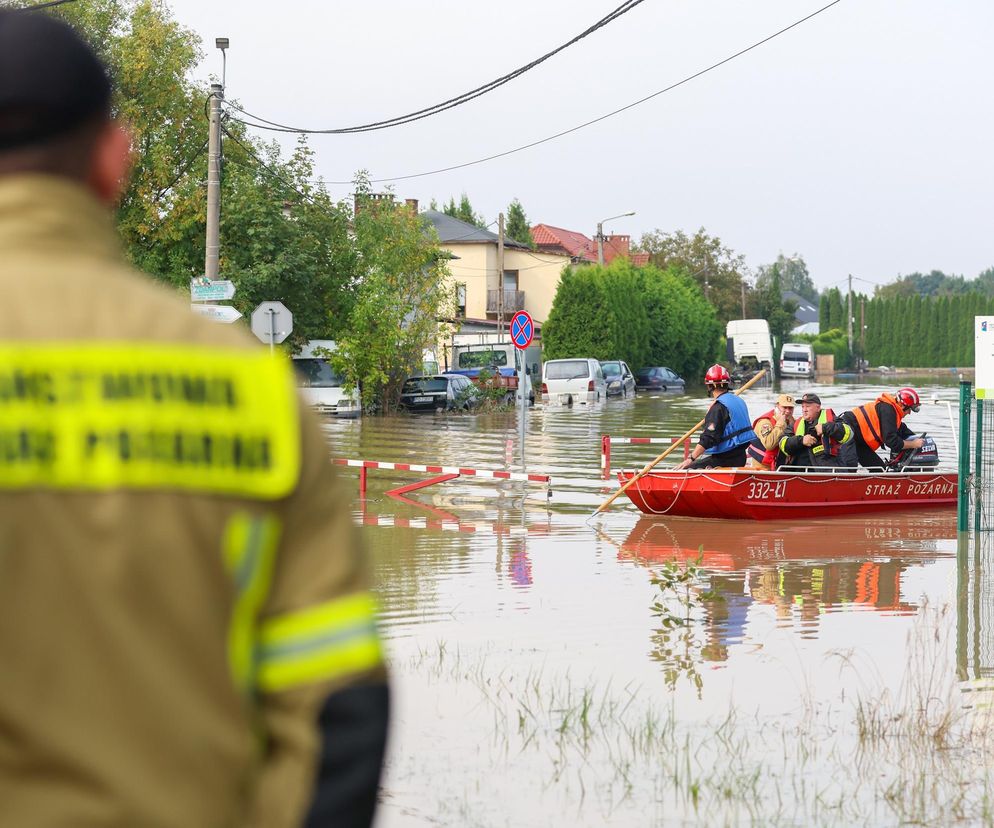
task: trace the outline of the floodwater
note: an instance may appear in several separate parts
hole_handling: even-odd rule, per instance
[[[527,472],[552,475],[551,494],[543,484],[464,477],[394,497],[386,491],[425,478],[415,473],[371,469],[367,496],[359,498],[356,469],[342,471],[372,561],[396,697],[378,826],[810,825],[990,824],[994,800],[987,741],[960,713],[987,708],[980,681],[994,669],[989,591],[978,579],[980,553],[958,566],[955,512],[946,510],[791,522],[757,523],[644,517],[623,497],[594,521],[585,519],[616,485],[600,480],[601,436],[675,437],[701,419],[708,402],[695,388],[686,395],[651,394],[590,407],[536,407],[529,414],[525,449]],[[327,423],[333,457],[519,471],[516,414],[442,414]],[[944,467],[956,463],[947,405],[957,401],[956,378],[900,376],[896,385],[916,384],[924,404],[908,425],[936,438]],[[783,391],[814,390],[839,413],[895,385],[784,382]],[[613,446],[612,467],[640,467],[664,446]],[[744,393],[754,417],[769,408],[775,392],[768,387]]]

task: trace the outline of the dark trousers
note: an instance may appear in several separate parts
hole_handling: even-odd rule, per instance
[[[866,445],[855,419],[851,412],[845,412],[838,418],[851,427],[854,433],[853,439],[850,443],[840,446],[840,456],[843,465],[854,468],[859,465],[869,469],[880,470],[884,469],[884,463],[876,452]]]
[[[700,469],[720,467],[743,467],[746,463],[746,446],[743,445],[718,454],[705,454],[691,464],[688,469]]]

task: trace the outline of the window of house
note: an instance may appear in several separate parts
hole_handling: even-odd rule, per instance
[[[456,286],[456,317],[465,317],[466,313],[466,283],[458,283]]]

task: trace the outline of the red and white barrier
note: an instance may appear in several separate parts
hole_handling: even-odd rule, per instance
[[[611,458],[611,444],[630,445],[670,445],[680,442],[680,438],[662,437],[658,438],[640,437],[616,437],[608,435],[602,435],[601,446],[601,470],[603,479],[609,479],[613,474],[610,466]],[[683,440],[684,446],[684,458],[689,457],[690,447],[690,438]]]
[[[361,518],[362,525],[370,526],[421,529],[462,533],[507,536],[520,536],[532,534],[550,534],[551,527],[541,524],[524,526],[491,522],[464,522],[456,520],[437,520],[425,517],[403,518],[391,515],[383,515],[363,514]]]
[[[408,491],[459,476],[542,483],[551,486],[551,476],[541,474],[532,474],[494,470],[444,466],[398,463],[339,458],[333,458],[332,462],[337,465],[360,468],[360,493],[366,493],[366,470],[377,469],[414,472],[437,475],[444,479],[426,481],[422,484],[404,488]]]

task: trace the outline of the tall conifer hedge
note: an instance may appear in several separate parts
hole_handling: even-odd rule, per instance
[[[606,267],[584,265],[568,269],[561,279],[553,305],[542,331],[544,358],[592,357],[600,360],[623,359],[636,372],[643,366],[665,365],[688,379],[700,377],[718,348],[721,331],[714,309],[706,300],[696,282],[681,270],[673,269],[662,270],[650,265],[638,269],[622,259]]]

